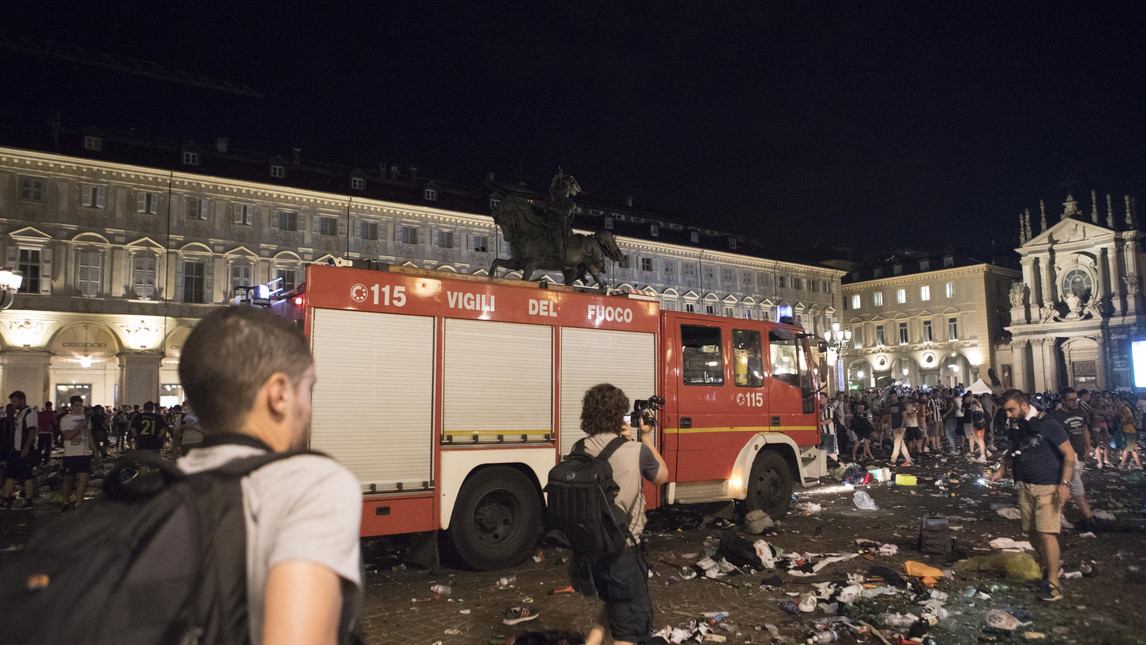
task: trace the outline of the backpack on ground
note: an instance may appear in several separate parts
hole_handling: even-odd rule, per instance
[[[579,554],[616,554],[623,550],[630,535],[629,526],[632,509],[624,510],[615,501],[620,488],[613,478],[613,471],[608,459],[629,440],[622,436],[612,440],[595,458],[586,451],[583,439],[575,443],[571,454],[550,470],[546,487],[547,499],[546,517],[548,529],[561,531],[566,537],[572,550]]]
[[[134,458],[155,469],[128,480],[135,462],[122,458],[104,481],[104,497],[85,504],[38,530],[18,559],[0,570],[0,645],[64,643],[147,643],[184,645],[245,643],[248,639],[246,572],[246,537],[241,486],[242,477],[267,464],[307,451],[266,454],[232,461],[216,469],[188,475],[159,458]]]
[[[926,515],[921,520],[918,544],[920,552],[926,554],[949,554],[952,550],[952,543],[948,518],[942,515]]]

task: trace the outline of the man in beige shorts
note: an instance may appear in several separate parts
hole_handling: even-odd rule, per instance
[[[1060,600],[1063,596],[1059,581],[1059,563],[1060,551],[1057,535],[1060,531],[1063,503],[1070,497],[1070,483],[1076,464],[1076,456],[1066,432],[1054,418],[1046,416],[1040,417],[1037,409],[1031,407],[1022,391],[1012,389],[1002,394],[1003,405],[1007,415],[1015,427],[1009,433],[1010,448],[1004,457],[1001,467],[990,475],[990,481],[998,481],[1009,470],[1014,472],[1023,529],[1042,560],[1046,571],[1038,596],[1041,600],[1052,602]]]

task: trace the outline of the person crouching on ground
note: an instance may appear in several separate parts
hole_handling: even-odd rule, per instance
[[[615,555],[574,556],[570,562],[570,573],[575,589],[582,594],[599,596],[605,603],[586,640],[586,645],[600,645],[609,633],[617,645],[645,642],[652,635],[653,613],[648,587],[648,568],[640,543],[646,517],[642,478],[658,486],[668,482],[668,469],[652,440],[652,426],[638,421],[639,441],[631,441],[615,451],[608,461],[613,471],[613,479],[620,486],[615,502],[624,509],[631,509],[629,529],[633,540],[637,541]],[[588,435],[583,446],[589,454],[596,456],[617,436],[630,437],[633,428],[623,419],[630,409],[628,397],[618,388],[609,384],[599,384],[585,392],[582,405],[581,429]]]

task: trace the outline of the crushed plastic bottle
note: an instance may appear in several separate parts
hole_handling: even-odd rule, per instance
[[[874,501],[868,493],[864,491],[857,491],[853,497],[853,501],[856,507],[862,510],[879,510]]]
[[[429,589],[435,594],[441,596],[448,596],[452,593],[452,588],[448,585],[440,584],[435,584]]]
[[[834,630],[829,629],[818,633],[808,640],[809,643],[827,643],[839,641],[839,634]]]

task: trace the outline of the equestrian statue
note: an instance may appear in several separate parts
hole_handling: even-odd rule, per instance
[[[515,197],[506,198],[493,212],[493,218],[510,246],[510,257],[506,259],[495,259],[488,272],[494,277],[498,268],[521,270],[523,280],[530,280],[537,269],[561,271],[566,286],[579,279],[587,286],[590,275],[600,290],[607,288],[599,275],[604,272],[606,259],[614,261],[624,268],[628,267],[628,258],[619,248],[610,231],[599,231],[591,236],[571,233],[575,205],[573,199],[582,189],[572,175],[565,175],[560,168],[550,184],[550,202],[542,203]]]

